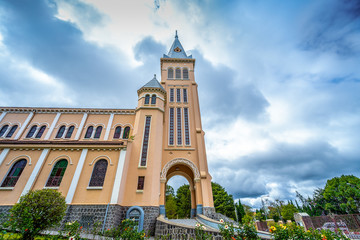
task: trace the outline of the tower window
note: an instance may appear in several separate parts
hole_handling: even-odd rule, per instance
[[[63,135],[65,131],[65,127],[66,129],[65,125],[64,125],[60,127],[57,133],[56,138],[61,138]]]
[[[6,138],[11,138],[14,133],[18,127],[18,125],[14,125],[14,127],[13,125],[8,133],[7,132]]]
[[[75,127],[73,125],[69,127],[66,134],[65,138],[71,138],[73,132]]]
[[[26,138],[31,138],[34,134],[37,129],[37,127],[35,124],[34,127],[33,125],[26,136]]]
[[[14,164],[6,177],[3,181],[1,185],[1,187],[14,187],[16,184],[25,167],[27,162],[25,159],[21,159]]]
[[[139,176],[138,179],[137,190],[143,190],[144,188],[144,184],[145,176]]]
[[[94,138],[99,139],[101,135],[102,129],[103,127],[102,126],[98,126],[96,129]]]
[[[168,79],[173,79],[174,77],[174,72],[173,68],[169,68],[168,71]]]
[[[183,71],[183,79],[188,79],[189,77],[188,73],[188,69],[186,68],[184,68]]]
[[[0,137],[2,137],[5,133],[7,130],[9,126],[10,125],[5,125],[1,128],[0,133]]]
[[[46,126],[44,125],[42,126],[41,126],[38,132],[35,137],[35,138],[40,139],[44,132],[46,128]]]
[[[174,102],[174,88],[170,88],[170,102]]]
[[[121,132],[122,128],[123,127],[119,126],[117,127],[116,128],[114,133],[114,137],[112,138],[116,139],[119,139],[121,135]]]
[[[92,187],[101,187],[103,186],[106,174],[108,163],[105,159],[100,159],[102,160],[97,161],[94,167],[90,181],[89,186]]]
[[[148,94],[146,94],[145,97],[145,104],[149,104],[150,99],[150,95]]]
[[[46,184],[46,187],[59,187],[60,185],[65,172],[68,164],[68,162],[66,159],[62,159],[57,162],[54,167]]]
[[[187,90],[185,87],[183,90],[183,102],[186,103],[188,102],[187,95]]]
[[[180,68],[176,68],[175,73],[176,80],[177,79],[181,79],[181,69]]]
[[[170,117],[169,122],[169,145],[174,145],[174,108],[170,108],[169,111],[169,119]]]
[[[189,123],[189,117],[188,108],[184,108],[184,123],[185,139],[185,145],[190,145],[190,140]]]
[[[151,98],[151,104],[156,104],[156,96],[154,93]]]
[[[182,145],[182,130],[181,115],[181,108],[177,108],[177,145]]]
[[[128,139],[129,137],[130,131],[130,127],[128,126],[126,127],[125,128],[123,134],[123,139]]]
[[[87,129],[85,136],[85,138],[90,138],[92,136],[93,130],[93,126],[89,126]]]
[[[150,126],[151,120],[151,116],[146,116],[145,126],[143,140],[142,151],[141,156],[141,160],[140,165],[142,166],[146,166],[147,157],[149,141]]]
[[[176,89],[177,98],[177,102],[181,102],[181,89],[177,88],[179,89]]]

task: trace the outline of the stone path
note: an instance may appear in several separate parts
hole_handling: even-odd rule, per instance
[[[168,221],[173,222],[179,224],[181,224],[189,226],[195,227],[195,226],[198,221],[194,219],[167,219]]]

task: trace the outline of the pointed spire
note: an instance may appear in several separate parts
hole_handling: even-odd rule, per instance
[[[177,29],[175,32],[175,39],[167,55],[165,54],[162,56],[165,58],[192,58],[192,56],[187,56],[187,55],[178,38]]]
[[[138,90],[138,93],[144,90],[153,89],[158,89],[163,92],[165,92],[165,90],[161,84],[160,84],[156,78],[156,74],[154,74],[154,76],[152,80],[151,80],[143,86]]]

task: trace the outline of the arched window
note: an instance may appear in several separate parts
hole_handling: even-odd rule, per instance
[[[149,104],[150,99],[150,95],[148,94],[146,94],[145,97],[145,104]]]
[[[1,187],[14,187],[16,184],[25,167],[27,162],[26,159],[22,159],[13,164],[13,165],[11,169],[4,180],[3,181],[1,185]]]
[[[168,71],[168,79],[173,79],[174,77],[174,73],[173,68],[169,68]]]
[[[60,185],[65,172],[68,164],[68,161],[65,159],[61,159],[63,160],[59,160],[55,165],[52,171],[46,184],[46,187],[59,187]]]
[[[130,128],[131,127],[125,127],[123,134],[123,139],[128,139],[129,138]]]
[[[14,125],[14,127],[13,125],[8,133],[7,132],[6,138],[11,138],[14,133],[18,127],[18,125]]]
[[[7,130],[9,126],[10,125],[5,125],[1,128],[0,133],[0,137],[2,137],[5,133]]]
[[[95,135],[94,138],[99,139],[101,135],[102,129],[103,127],[102,126],[98,126],[96,129]]]
[[[102,160],[97,161],[94,167],[90,181],[89,186],[92,187],[102,187],[104,183],[106,173],[107,169],[108,163],[105,159],[100,159]]]
[[[126,213],[126,218],[129,219],[134,219],[134,221],[138,223],[138,231],[142,231],[143,230],[144,218],[144,212],[142,208],[138,206],[131,206]]]
[[[37,129],[37,127],[35,124],[34,127],[33,125],[26,136],[26,138],[31,138],[34,134]]]
[[[38,139],[41,138],[41,137],[44,132],[46,128],[46,126],[44,125],[42,126],[41,126],[38,132],[35,137],[36,138]]]
[[[73,125],[69,127],[66,134],[65,138],[71,138],[73,132],[75,127]]]
[[[156,104],[156,94],[153,94],[151,98],[151,104]]]
[[[176,68],[175,73],[176,80],[177,79],[181,79],[181,69],[180,68]]]
[[[61,138],[63,135],[65,131],[65,127],[66,129],[65,125],[64,125],[60,127],[57,133],[56,138]]]
[[[184,68],[183,71],[183,79],[188,79],[189,77],[188,73],[188,69],[186,68]]]
[[[85,137],[86,138],[90,138],[92,135],[93,130],[93,126],[89,126],[86,132]]]
[[[114,134],[114,138],[113,136],[114,139],[119,139],[121,134],[122,127],[121,126],[117,126],[119,127],[116,127]]]

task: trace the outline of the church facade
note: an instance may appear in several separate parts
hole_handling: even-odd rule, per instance
[[[59,190],[65,198],[68,208],[64,221],[77,220],[85,227],[98,221],[102,223],[104,228],[112,227],[125,218],[135,218],[139,223],[140,229],[153,232],[156,220],[160,214],[165,215],[165,193],[167,180],[176,175],[184,176],[189,181],[192,203],[191,216],[198,214],[210,215],[214,210],[210,175],[208,171],[203,130],[201,122],[197,85],[194,74],[195,59],[187,55],[176,35],[169,52],[160,59],[161,71],[161,82],[157,80],[156,76],[137,91],[138,103],[135,109],[54,108],[0,107],[0,212],[6,213],[27,191],[47,188]]]

